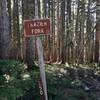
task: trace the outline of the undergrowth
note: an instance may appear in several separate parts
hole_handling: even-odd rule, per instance
[[[61,65],[55,64],[49,64],[51,65],[46,65],[46,72],[47,84],[48,94],[49,100],[100,100],[100,68],[99,64],[89,64],[71,65],[66,64],[68,65],[59,64]],[[33,65],[33,70],[29,71],[28,72],[27,67],[25,64],[18,61],[2,60],[0,62],[0,100],[40,100],[39,90],[38,88],[39,72],[39,68],[34,66]]]

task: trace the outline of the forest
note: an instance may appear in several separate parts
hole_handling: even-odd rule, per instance
[[[100,100],[100,0],[0,0],[0,100]],[[25,31],[26,29],[25,22],[30,21],[34,21],[36,20],[49,20],[50,27],[46,27],[50,30],[46,33],[41,35],[36,36],[32,35],[28,36],[25,36]],[[43,27],[47,25],[46,23],[40,23],[34,23],[34,25],[31,24],[31,28],[35,26],[36,28],[40,25]],[[38,46],[39,40],[43,50],[38,51]],[[43,30],[36,30],[36,32],[44,33]],[[35,32],[33,29],[32,34]],[[40,57],[38,56],[40,51]],[[41,91],[43,92],[41,95]]]

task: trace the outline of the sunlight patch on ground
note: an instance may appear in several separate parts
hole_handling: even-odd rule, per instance
[[[26,73],[27,74],[23,74],[22,76],[23,80],[29,79],[30,77],[30,75]]]
[[[66,74],[66,72],[68,71],[63,68],[61,68],[60,71],[61,73]]]
[[[3,75],[5,78],[7,83],[10,79],[10,75],[5,74]]]

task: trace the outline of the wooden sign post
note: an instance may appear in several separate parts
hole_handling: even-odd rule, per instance
[[[44,65],[43,52],[43,48],[40,38],[37,38],[36,42],[37,46],[38,54],[39,60],[40,74],[41,79],[43,88],[43,92],[45,97],[45,100],[48,100],[47,93],[46,80],[45,70]]]
[[[50,31],[50,19],[38,19],[36,20],[25,20],[24,23],[24,36],[27,37],[34,36],[49,35]],[[36,40],[37,49],[39,62],[40,76],[41,80],[40,78],[39,84],[40,88],[39,86],[40,90],[40,94],[42,95],[42,99],[40,100],[48,100],[47,92],[46,79],[45,70],[44,63],[43,52],[43,48],[42,43],[39,37],[37,37]],[[43,86],[43,90],[42,88]]]

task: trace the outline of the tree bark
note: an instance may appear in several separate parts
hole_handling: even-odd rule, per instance
[[[95,42],[95,62],[99,62],[100,60],[100,0],[96,0],[97,4],[96,7],[97,5],[96,13],[96,17],[97,21],[96,25],[96,29]]]
[[[10,49],[9,45],[10,41],[9,28],[9,19],[7,9],[7,0],[0,0],[0,58],[3,59],[8,59],[9,57],[9,47]]]

